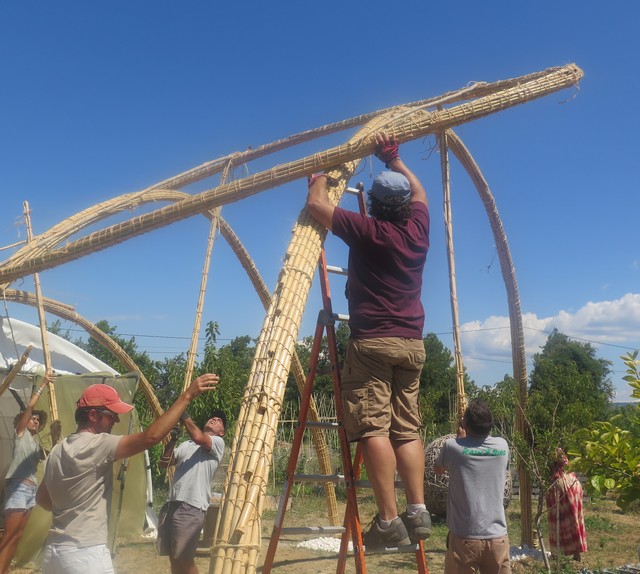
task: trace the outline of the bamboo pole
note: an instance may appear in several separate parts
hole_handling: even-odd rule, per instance
[[[26,362],[33,347],[33,346],[29,344],[21,356],[16,362],[11,369],[0,386],[0,396],[2,396],[6,390],[10,385]]]
[[[454,249],[450,181],[450,174],[447,139],[447,131],[438,135],[441,164],[443,191],[443,206],[445,225],[446,245],[449,275],[450,297],[454,347],[454,353],[456,364],[456,409],[457,417],[454,423],[453,431],[456,432],[466,408],[466,399],[464,385],[464,369],[460,333],[460,328],[458,306],[456,272]]]
[[[197,302],[191,341],[187,356],[187,363],[185,371],[185,376],[183,384],[183,393],[187,389],[191,382],[199,338],[201,329],[202,313],[207,286],[211,257],[216,234],[218,228],[218,224],[221,208],[215,208],[211,213],[211,223],[207,241],[199,294]]]
[[[449,148],[467,171],[477,189],[486,211],[496,244],[502,274],[507,294],[510,324],[513,371],[516,384],[518,401],[516,407],[516,429],[526,440],[530,435],[526,418],[527,392],[527,378],[525,344],[521,305],[515,269],[506,237],[493,195],[480,169],[467,149],[455,133],[451,130],[446,133]],[[520,490],[521,520],[521,544],[533,545],[532,505],[531,500],[531,479],[523,462],[519,458],[518,467]]]
[[[128,239],[217,207],[301,178],[315,171],[329,169],[333,166],[356,160],[370,154],[375,149],[376,141],[371,135],[286,164],[196,194],[184,200],[104,229],[70,243],[61,248],[35,256],[16,264],[9,262],[0,266],[0,283],[10,282],[22,276],[62,264],[122,242]],[[576,65],[570,65],[551,69],[513,87],[449,108],[428,112],[418,108],[409,116],[399,113],[400,120],[396,121],[390,116],[383,127],[401,143],[450,128],[547,95],[577,84],[584,74]]]
[[[52,372],[51,358],[48,343],[48,337],[46,319],[44,309],[42,303],[42,293],[40,281],[38,273],[34,273],[33,278],[35,290],[40,331],[45,370],[47,374]],[[54,383],[52,378],[48,384],[51,422],[50,426],[52,445],[55,445],[60,439],[62,433],[61,422],[59,419]],[[27,242],[32,241],[33,237],[30,215],[30,211],[28,202],[24,200],[23,207],[27,237]]]

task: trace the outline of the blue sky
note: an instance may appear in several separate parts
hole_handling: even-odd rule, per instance
[[[638,251],[637,162],[640,114],[631,97],[640,90],[638,73],[640,5],[634,2],[449,2],[248,2],[220,3],[199,1],[25,2],[0,3],[0,64],[2,71],[0,149],[1,188],[0,245],[23,240],[22,201],[29,200],[35,234],[100,201],[144,188],[204,162],[349,117],[459,89],[474,81],[497,81],[574,62],[586,72],[580,86],[462,126],[456,130],[473,155],[491,186],[508,238],[520,288],[528,356],[538,351],[553,328],[597,346],[599,356],[612,360],[618,401],[629,398],[619,355],[640,347],[640,255]],[[70,304],[91,321],[106,319],[156,359],[188,350],[208,229],[205,218],[191,218],[41,274],[44,295]],[[491,384],[511,372],[506,295],[487,218],[469,179],[452,159],[453,218],[463,353],[468,370],[478,385]],[[306,196],[304,181],[273,189],[223,208],[223,214],[250,252],[270,289],[274,286],[291,233]],[[401,155],[426,185],[431,203],[432,233],[423,298],[427,313],[426,331],[437,332],[451,348],[451,327],[438,154],[431,137],[402,145]],[[258,336],[265,314],[246,277],[221,237],[216,240],[204,318],[219,322],[221,344],[237,335]],[[343,132],[246,165],[249,174],[344,142],[351,134]],[[319,303],[315,284],[299,334],[312,335]],[[11,303],[1,312],[36,323],[33,311]],[[381,164],[367,160],[354,180],[368,184]],[[330,263],[345,264],[347,255],[337,241],[328,241]],[[210,180],[187,189],[194,192],[216,185]],[[31,290],[33,282],[27,277],[13,286]],[[13,251],[0,251],[2,261]]]

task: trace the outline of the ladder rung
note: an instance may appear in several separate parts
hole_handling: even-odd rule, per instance
[[[309,526],[305,527],[301,526],[302,527],[292,527],[282,528],[282,533],[291,534],[317,534],[321,533],[326,534],[342,534],[346,529],[342,526]]]
[[[322,474],[308,475],[296,474],[298,475],[294,475],[294,481],[299,482],[339,482],[343,482],[345,477],[341,474],[329,475]]]
[[[346,276],[348,273],[348,269],[343,267],[336,266],[330,265],[326,265],[326,267],[327,271],[333,273]]]
[[[368,480],[357,480],[355,483],[356,487],[363,488],[372,488],[371,482]],[[394,482],[394,487],[400,489],[404,489],[404,486],[401,480],[397,480],[395,481]]]
[[[305,423],[305,427],[310,428],[336,429],[340,428],[340,424],[335,422],[307,421]]]
[[[352,187],[348,187],[345,189],[345,193],[349,193],[355,195],[356,195],[360,194],[360,190],[356,188]]]
[[[365,545],[365,555],[377,554],[400,553],[415,553],[418,549],[418,544],[411,544],[409,545],[395,547],[381,548],[369,550],[368,551]]]
[[[349,320],[349,316],[348,314],[344,314],[334,313],[332,316],[334,320],[335,320],[343,322],[348,322]]]

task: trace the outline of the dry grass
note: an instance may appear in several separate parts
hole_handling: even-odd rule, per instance
[[[635,513],[622,514],[611,499],[585,503],[585,514],[589,551],[585,554],[581,563],[566,559],[561,560],[560,571],[565,574],[586,569],[591,571],[612,570],[624,564],[637,563],[637,549],[640,542],[638,527],[639,516]],[[291,536],[282,538],[278,548],[273,571],[279,574],[327,574],[335,572],[336,562],[335,555],[296,548],[296,543],[303,538]],[[115,564],[118,574],[155,574],[168,571],[168,559],[156,556],[152,541],[142,539],[120,540]],[[323,497],[310,494],[299,493],[286,517],[286,525],[325,525],[326,508]],[[414,556],[409,555],[376,555],[367,558],[367,569],[370,574],[386,574],[393,571],[408,572],[416,571]],[[432,537],[426,545],[428,565],[432,574],[443,571],[447,527],[436,520]],[[517,500],[508,508],[509,533],[513,544],[518,544],[520,529],[519,522],[520,516]],[[544,562],[528,559],[522,562],[512,563],[514,574],[536,574],[544,572]],[[262,560],[266,551],[271,531],[274,513],[267,511],[263,521],[263,539]],[[376,511],[371,497],[363,497],[360,503],[362,522],[366,523]],[[197,557],[197,563],[201,573],[208,572],[208,555]],[[15,568],[9,571],[18,574],[31,574],[39,571],[36,567]],[[347,573],[355,572],[353,558],[347,561]]]

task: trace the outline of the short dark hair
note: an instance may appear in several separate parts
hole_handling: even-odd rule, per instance
[[[75,422],[79,425],[85,425],[89,423],[89,413],[91,410],[95,410],[95,407],[78,407],[75,412]]]
[[[466,429],[472,434],[476,436],[485,436],[489,434],[493,426],[493,417],[490,409],[487,403],[482,398],[476,398],[469,403],[464,414],[463,419]]]
[[[402,221],[408,218],[412,212],[412,204],[411,202],[400,205],[389,205],[383,203],[374,197],[373,198],[370,192],[368,193],[369,207],[369,214],[373,217],[377,219],[389,221]]]
[[[218,409],[214,409],[211,413],[209,418],[220,418],[222,421],[224,427],[226,431],[227,424],[227,420],[226,415],[223,410]]]

